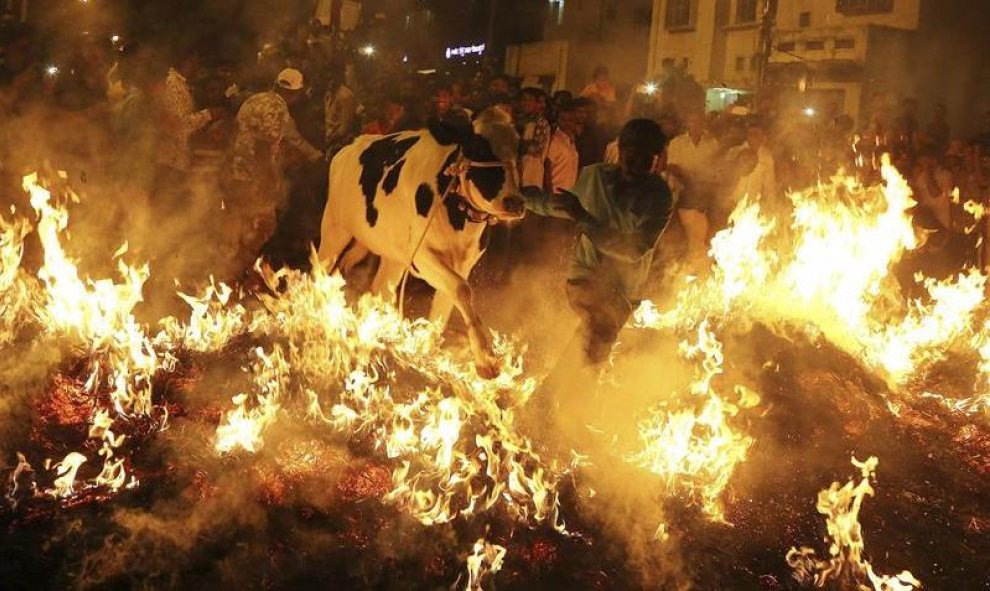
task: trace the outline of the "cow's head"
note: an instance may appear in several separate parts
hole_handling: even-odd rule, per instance
[[[519,220],[525,215],[525,204],[520,192],[518,167],[519,137],[513,126],[511,117],[499,108],[493,108],[483,112],[474,119],[472,134],[461,141],[462,154],[461,185],[458,192],[472,208],[501,220]]]

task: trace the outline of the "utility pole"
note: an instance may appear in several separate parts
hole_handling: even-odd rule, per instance
[[[495,38],[495,32],[496,18],[499,6],[499,0],[489,0],[489,8],[487,33],[486,42],[486,53],[490,54],[493,49]]]
[[[764,0],[759,39],[759,49],[758,53],[759,57],[756,91],[758,96],[764,92],[767,80],[769,65],[769,61],[774,49],[773,44],[774,34],[776,26],[776,18],[779,0]]]

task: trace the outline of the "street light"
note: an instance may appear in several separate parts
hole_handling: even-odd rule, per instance
[[[361,53],[366,56],[370,57],[374,55],[376,51],[375,45],[368,44],[361,49]]]
[[[808,106],[810,107],[806,107],[803,111],[804,115],[810,118],[810,117],[814,117],[817,113],[816,109],[812,107]]]
[[[658,90],[658,85],[653,82],[649,82],[644,85],[644,90],[645,94],[650,95],[655,95]]]
[[[47,66],[45,70],[47,75],[50,77],[56,77],[59,73],[59,67],[53,64],[48,66]]]

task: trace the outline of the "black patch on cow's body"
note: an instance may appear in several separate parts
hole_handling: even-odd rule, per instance
[[[467,219],[466,213],[457,208],[456,199],[449,198],[448,191],[452,182],[454,182],[455,178],[446,174],[447,170],[456,162],[460,154],[460,150],[454,150],[448,156],[444,162],[437,178],[437,185],[440,197],[444,200],[443,204],[447,210],[448,218],[453,229],[459,231],[464,229]]]
[[[428,183],[421,183],[417,189],[415,196],[415,201],[417,214],[423,217],[427,217],[432,209],[435,194]]]
[[[458,203],[458,199],[447,198],[444,202],[448,215],[448,220],[455,231],[462,231],[466,227],[467,219],[467,213],[460,208]]]
[[[501,193],[506,181],[506,169],[500,165],[493,167],[473,167],[468,171],[467,179],[481,194],[485,200],[492,201]],[[487,139],[477,135],[472,142],[466,147],[465,152],[466,157],[473,162],[487,164],[500,163]]]
[[[366,203],[366,220],[371,227],[375,226],[378,218],[378,212],[374,205],[378,187],[387,171],[390,178],[386,178],[386,184],[391,184],[393,191],[398,181],[398,173],[391,179],[393,171],[398,168],[401,173],[401,163],[406,154],[419,140],[419,136],[413,136],[403,139],[399,139],[399,134],[393,134],[372,142],[358,158],[362,168],[359,181]]]
[[[431,117],[427,123],[427,129],[436,141],[443,146],[462,145],[470,141],[474,134],[470,116],[462,109],[455,109],[447,115],[440,117]]]
[[[407,160],[403,159],[398,161],[395,165],[390,168],[384,179],[382,187],[386,195],[389,195],[394,192],[398,184],[400,175],[404,164]]]

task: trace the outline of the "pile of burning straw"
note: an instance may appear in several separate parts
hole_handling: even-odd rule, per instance
[[[403,318],[391,301],[352,293],[317,261],[311,273],[261,268],[268,294],[246,299],[213,281],[197,294],[180,294],[188,313],[149,324],[138,320],[150,268],[129,261],[126,245],[113,254],[118,278],[88,278],[68,253],[69,204],[79,199],[58,179],[24,178],[33,213],[0,217],[0,409],[0,444],[8,460],[1,577],[5,588],[206,587],[292,588],[312,584],[386,588],[647,588],[768,589],[827,588],[893,590],[979,587],[990,545],[990,321],[986,275],[974,268],[942,281],[916,277],[921,298],[905,299],[894,266],[919,246],[908,185],[887,163],[882,187],[862,187],[845,178],[792,195],[784,213],[770,215],[759,202],[741,202],[728,229],[714,237],[708,273],[673,278],[664,298],[642,304],[597,387],[600,400],[625,400],[634,389],[640,406],[605,404],[608,420],[588,419],[573,449],[561,449],[547,417],[532,418],[542,376],[533,374],[519,339],[495,335],[501,373],[492,381],[478,378],[469,353],[446,343],[441,329],[425,320]],[[44,256],[37,270],[23,263],[26,240],[34,233]]]

